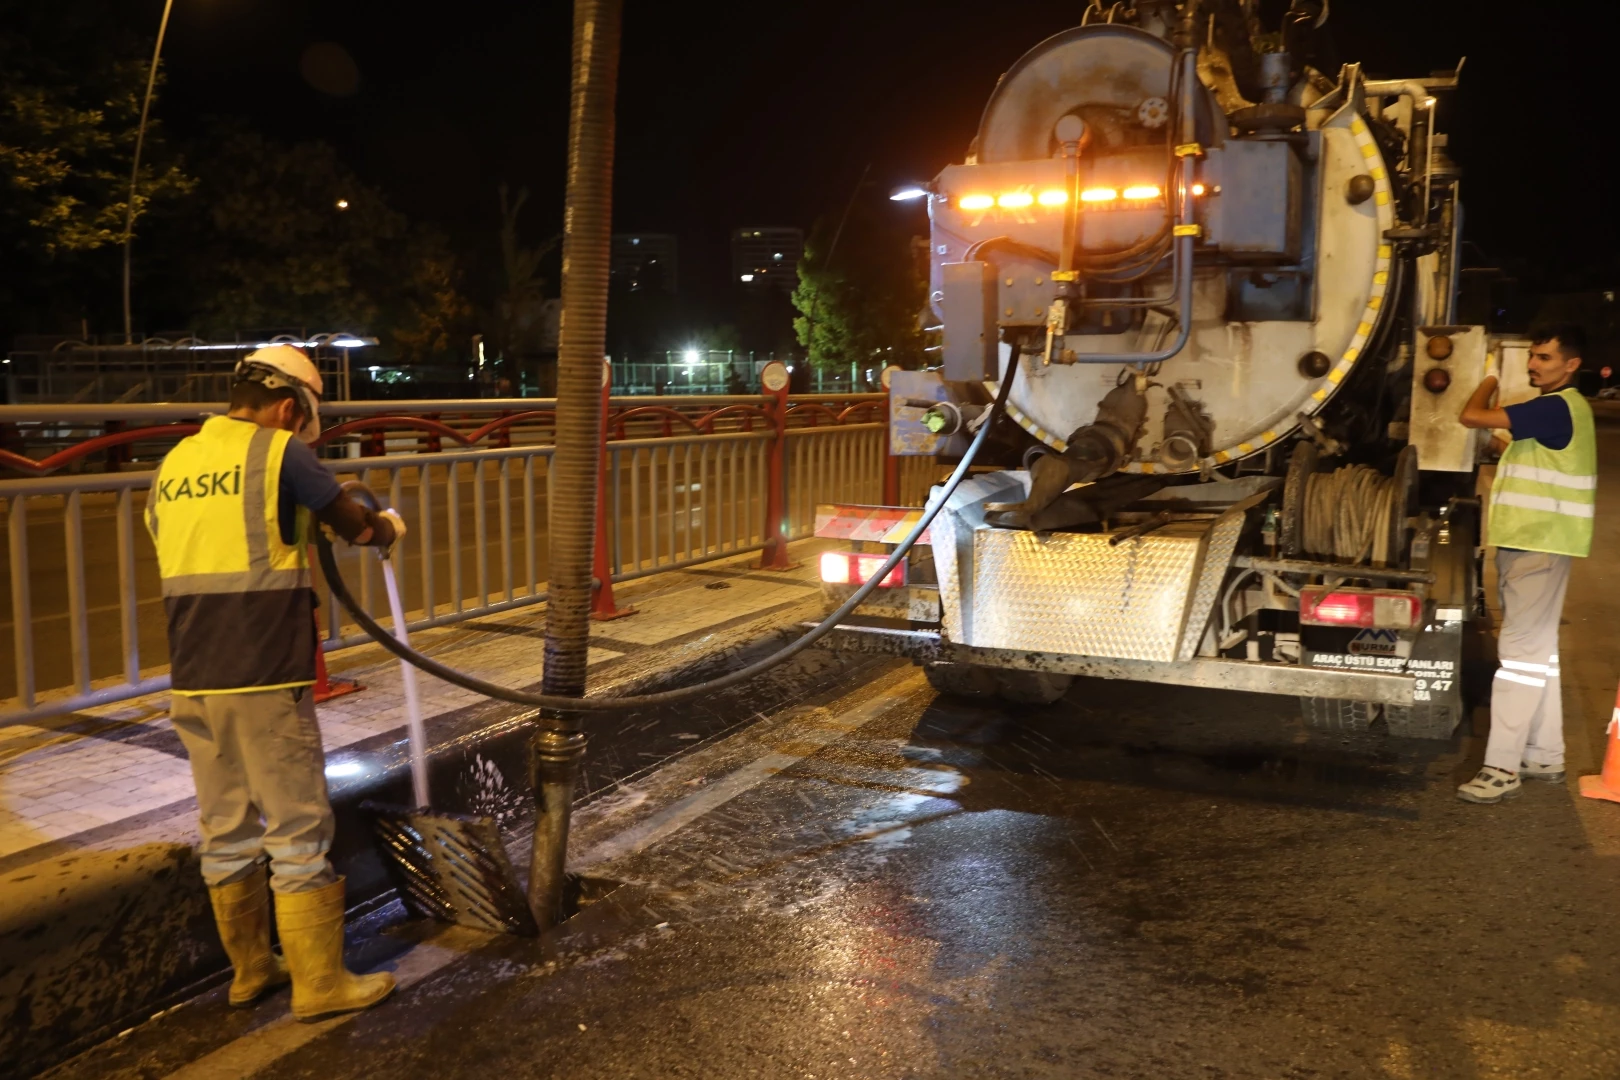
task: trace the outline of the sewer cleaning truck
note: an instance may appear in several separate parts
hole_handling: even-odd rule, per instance
[[[1363,731],[1382,716],[1391,735],[1446,739],[1461,719],[1464,633],[1481,614],[1479,470],[1489,442],[1457,418],[1485,374],[1501,372],[1504,402],[1527,397],[1526,345],[1456,321],[1455,306],[1463,219],[1459,175],[1438,125],[1462,68],[1410,78],[1370,78],[1357,63],[1329,64],[1325,0],[1296,0],[1277,26],[1260,26],[1255,4],[1241,0],[1142,1],[1088,9],[1083,24],[1046,40],[1013,63],[995,86],[964,159],[913,190],[930,212],[929,312],[941,331],[938,368],[889,372],[891,453],[957,460],[988,421],[973,472],[949,492],[926,534],[858,609],[831,634],[834,647],[912,657],[940,692],[1054,702],[1077,675],[1295,695],[1311,727]],[[877,571],[919,510],[856,505],[820,507],[816,534],[849,542],[820,556],[825,591],[839,602]]]

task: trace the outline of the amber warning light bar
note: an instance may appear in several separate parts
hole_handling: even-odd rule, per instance
[[[1022,210],[1037,205],[1050,209],[1061,207],[1068,203],[1069,193],[1061,188],[1048,188],[1037,192],[1024,188],[994,194],[987,192],[972,192],[956,197],[955,204],[959,210],[970,212],[985,212],[993,209],[1010,210]],[[1079,200],[1089,208],[1102,208],[1120,204],[1129,205],[1156,202],[1164,196],[1160,186],[1148,184],[1134,184],[1121,189],[1106,187],[1085,188],[1080,193]],[[1195,197],[1205,195],[1205,185],[1199,183],[1192,186],[1192,193]]]

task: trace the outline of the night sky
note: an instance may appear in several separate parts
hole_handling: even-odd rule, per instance
[[[709,5],[628,0],[620,81],[615,227],[680,234],[682,292],[698,299],[724,286],[727,229],[744,223],[809,225],[818,213],[841,206],[868,162],[876,186],[927,176],[962,156],[998,74],[1043,37],[1077,23],[1084,4],[1007,1],[973,4],[879,0]],[[561,225],[571,4],[528,0],[177,0],[166,57],[169,88],[157,108],[175,135],[195,134],[209,113],[238,116],[281,139],[318,138],[336,143],[348,163],[410,215],[445,227],[464,249],[494,245],[498,182],[532,188],[525,230],[537,241]],[[1372,77],[1422,75],[1468,56],[1462,92],[1441,103],[1441,120],[1463,172],[1469,236],[1493,261],[1522,257],[1551,284],[1613,283],[1616,235],[1604,146],[1612,137],[1615,4],[1543,4],[1505,8],[1462,0],[1333,0],[1331,23],[1341,60],[1361,60]],[[126,12],[156,24],[161,0],[126,0]]]

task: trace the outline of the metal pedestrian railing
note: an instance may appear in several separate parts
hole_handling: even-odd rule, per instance
[[[667,399],[613,400],[603,452],[601,558],[613,583],[781,545],[812,534],[818,502],[921,503],[940,470],[930,458],[889,458],[881,394],[822,401],[751,395],[706,402],[708,413],[683,413]],[[0,479],[9,574],[0,604],[11,617],[0,626],[0,648],[9,645],[15,663],[0,678],[0,724],[17,723],[125,700],[167,688],[167,640],[155,553],[142,521],[152,470]],[[503,446],[489,431],[467,449],[440,432],[437,447],[415,423],[425,414],[420,409],[391,418],[367,409],[372,426],[397,450],[400,430],[416,432],[416,451],[330,459],[328,465],[340,479],[359,478],[402,513],[410,530],[391,555],[411,630],[440,627],[541,603],[546,597],[552,447],[541,424]],[[385,624],[391,623],[376,553],[339,544],[338,560],[358,599]],[[319,584],[326,650],[346,648],[368,640],[330,598]],[[517,412],[475,402],[433,403],[438,414],[475,419]]]

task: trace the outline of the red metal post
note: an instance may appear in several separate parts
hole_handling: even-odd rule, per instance
[[[606,516],[609,487],[607,440],[611,384],[611,371],[609,362],[604,360],[601,396],[601,418],[599,442],[599,478],[596,505],[593,575],[595,579],[590,616],[593,620],[604,621],[631,615],[637,610],[633,607],[616,608],[612,585],[612,566],[609,558]]]
[[[765,409],[775,433],[768,452],[766,507],[766,517],[763,534],[765,542],[759,569],[790,569],[793,565],[788,558],[785,459],[785,439],[789,379],[785,365],[778,361],[770,361],[761,372],[761,392],[765,399]]]
[[[312,692],[317,703],[364,689],[355,679],[330,679],[321,644],[321,631],[319,615],[317,611],[314,616],[315,626],[315,654],[316,680]],[[312,563],[315,562],[314,550],[311,546],[309,556]]]

